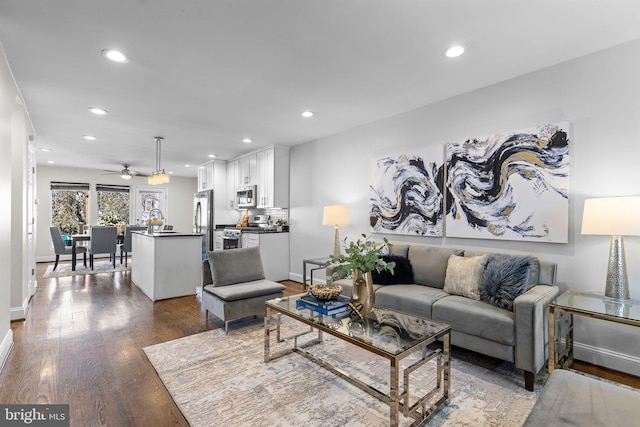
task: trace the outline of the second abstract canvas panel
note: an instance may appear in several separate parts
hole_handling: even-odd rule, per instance
[[[566,243],[568,239],[569,204],[568,199],[569,171],[569,122],[561,122],[447,144],[444,154],[442,146],[434,146],[373,158],[370,186],[370,231],[380,233],[428,236],[438,237],[445,235],[449,237],[492,239]]]

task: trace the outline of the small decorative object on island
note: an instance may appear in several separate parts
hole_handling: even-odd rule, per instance
[[[363,233],[362,238],[348,244],[345,238],[345,255],[341,254],[337,256],[331,254],[331,262],[340,264],[340,269],[333,275],[338,276],[350,275],[353,279],[353,287],[351,299],[351,307],[361,318],[371,311],[375,302],[375,297],[373,289],[373,281],[371,273],[374,270],[380,272],[388,269],[393,275],[395,262],[385,262],[381,256],[385,250],[393,245],[389,243],[387,238],[384,238],[382,243],[372,241]]]

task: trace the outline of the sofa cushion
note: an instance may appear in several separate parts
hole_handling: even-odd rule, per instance
[[[415,283],[441,289],[444,287],[448,258],[453,254],[462,256],[465,252],[457,249],[423,245],[416,244],[409,246],[408,257],[413,268]]]
[[[220,286],[216,287],[212,285],[206,285],[203,291],[211,294],[227,302],[241,300],[277,293],[281,293],[286,289],[284,285],[265,279],[262,279],[253,281],[235,284],[231,286]]]
[[[388,255],[383,255],[382,258],[385,262],[395,262],[395,265],[393,275],[388,269],[380,272],[376,270],[372,270],[372,278],[374,283],[383,285],[402,284],[410,284],[414,283],[414,275],[412,266],[408,258],[402,256]]]
[[[212,279],[212,285],[215,287],[263,279],[265,278],[259,247],[252,247],[217,251],[209,251],[208,255]]]
[[[480,299],[498,307],[513,311],[513,302],[515,298],[525,292],[527,289],[532,262],[534,258],[526,256],[515,256],[504,254],[489,254],[488,261],[481,280],[479,289]]]
[[[416,316],[429,319],[432,317],[432,304],[436,301],[449,295],[445,292],[439,289],[413,284],[399,284],[394,286],[380,287],[375,293],[375,305],[392,309]]]
[[[393,243],[391,247],[389,249],[389,255],[401,256],[407,258],[410,245],[407,244]]]
[[[455,255],[451,255],[447,264],[444,291],[450,294],[464,296],[476,300],[480,300],[479,288],[487,262],[488,256],[484,255],[473,257],[462,257]]]
[[[487,303],[460,296],[450,295],[435,302],[432,307],[432,319],[450,325],[452,330],[462,332],[507,345],[515,345],[515,317],[513,312],[498,308]]]

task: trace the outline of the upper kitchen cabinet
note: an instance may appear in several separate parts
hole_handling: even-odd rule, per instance
[[[210,161],[199,166],[198,169],[198,191],[210,190],[214,189],[214,161]]]
[[[239,185],[238,181],[239,177],[239,160],[232,160],[227,163],[227,209],[237,209],[235,197],[236,197],[236,190]]]
[[[240,157],[238,160],[238,179],[237,186],[239,187],[251,185],[256,185],[257,171],[257,161],[256,154],[254,153],[244,156]]]
[[[289,148],[275,146],[256,153],[257,171],[257,207],[260,208],[289,208]]]

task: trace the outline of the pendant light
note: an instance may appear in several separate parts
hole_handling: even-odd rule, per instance
[[[158,136],[154,137],[156,144],[156,169],[148,178],[148,185],[157,185],[167,183],[169,183],[169,175],[160,167],[161,155],[161,145],[163,137]]]

